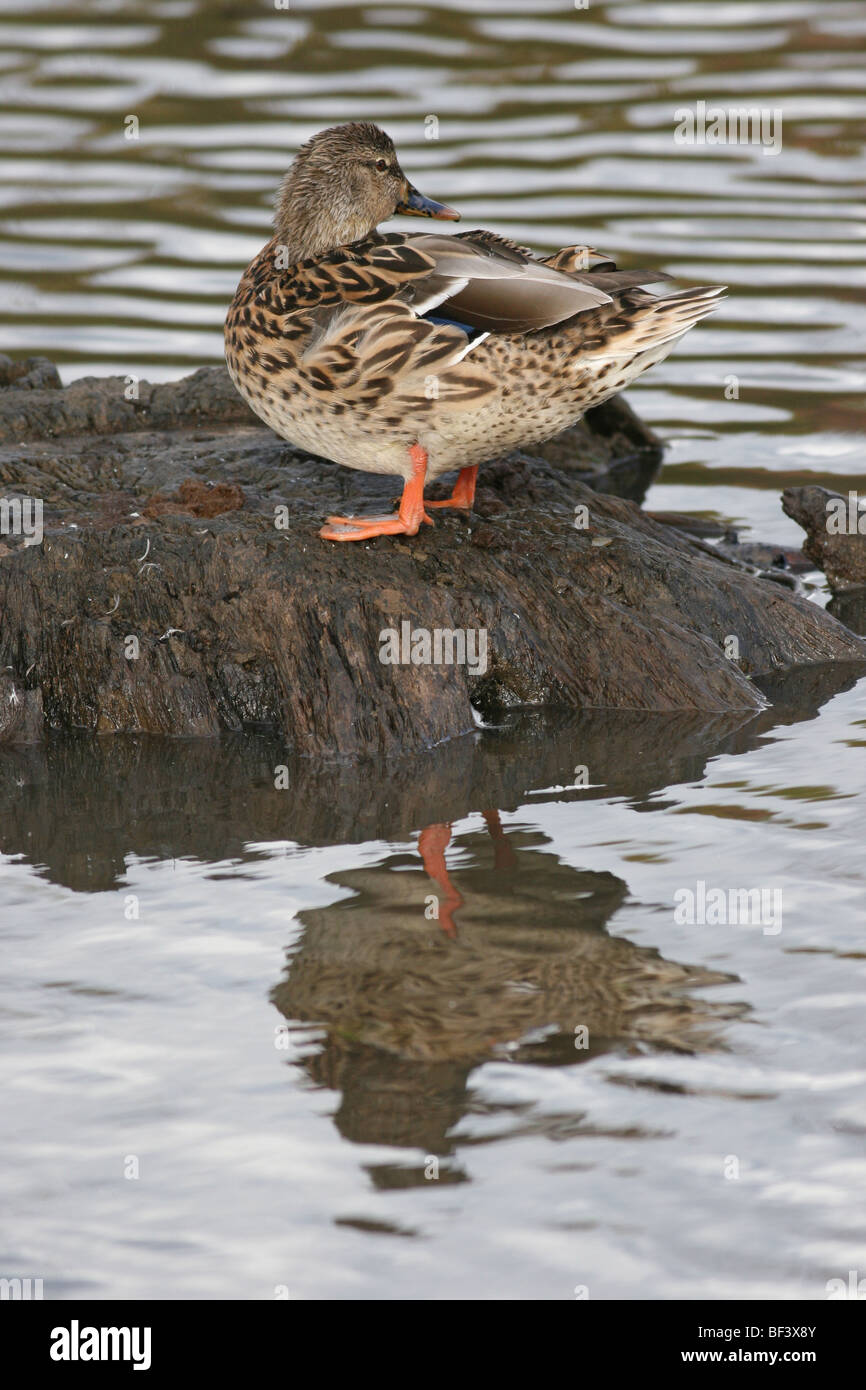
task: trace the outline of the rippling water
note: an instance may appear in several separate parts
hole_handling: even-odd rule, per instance
[[[0,1274],[44,1277],[47,1296],[274,1297],[507,1297],[717,1298],[824,1297],[826,1280],[863,1268],[866,1105],[864,894],[866,687],[853,673],[812,673],[771,692],[773,708],[751,722],[596,714],[487,732],[401,768],[293,767],[289,791],[272,786],[281,751],[254,740],[218,746],[68,739],[0,758],[0,893],[8,979],[1,989],[5,1215]],[[712,513],[762,538],[798,544],[801,532],[780,513],[780,488],[803,479],[856,488],[862,472],[866,253],[862,3],[539,4],[480,0],[426,7],[111,2],[79,6],[0,0],[0,351],[52,356],[67,381],[90,372],[169,378],[222,355],[221,322],[240,270],[267,237],[270,197],[298,142],[325,124],[362,116],[385,124],[419,186],[481,224],[547,249],[584,240],[628,263],[660,265],[686,282],[728,283],[730,301],[628,394],[668,442],[667,463],[647,505]],[[697,884],[782,891],[781,931],[678,923],[674,895]],[[779,108],[783,147],[678,145],[675,113],[696,104]],[[426,874],[417,847],[445,844],[449,882]],[[430,893],[453,903],[453,936],[423,914]]]

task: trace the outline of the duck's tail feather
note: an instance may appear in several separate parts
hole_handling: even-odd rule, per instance
[[[698,322],[717,308],[725,291],[725,286],[707,286],[680,291],[662,298],[640,290],[628,291],[620,297],[614,310],[598,314],[595,324],[586,323],[586,335],[580,342],[580,352],[583,357],[610,359],[640,355],[674,342]]]

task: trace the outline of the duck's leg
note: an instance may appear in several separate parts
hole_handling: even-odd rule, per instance
[[[427,452],[417,443],[409,448],[412,470],[411,475],[406,481],[397,515],[361,517],[330,516],[326,525],[318,532],[321,538],[336,541],[349,541],[364,540],[378,536],[400,534],[413,535],[417,533],[422,522],[433,524],[426,512],[423,494],[427,467]]]
[[[460,470],[453,492],[450,498],[434,501],[427,501],[426,505],[431,508],[450,507],[471,510],[474,500],[478,470],[478,464]]]
[[[420,832],[418,846],[424,868],[429,877],[437,883],[444,892],[444,899],[438,906],[438,919],[441,927],[450,938],[456,938],[457,932],[452,913],[464,904],[463,898],[450,882],[445,859],[445,851],[451,839],[451,823],[440,823],[427,826]]]
[[[496,870],[510,870],[516,867],[516,856],[502,827],[498,810],[494,809],[482,813],[494,845],[494,862]]]

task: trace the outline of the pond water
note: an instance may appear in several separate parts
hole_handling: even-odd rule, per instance
[[[286,789],[273,785],[285,751],[262,737],[209,743],[67,737],[0,755],[0,911],[6,968],[0,991],[3,1210],[0,1275],[42,1277],[47,1298],[825,1298],[827,1280],[866,1274],[866,913],[866,683],[854,669],[812,670],[766,687],[770,705],[759,717],[528,714],[403,763],[353,767],[289,761]],[[0,0],[0,351],[53,357],[67,382],[88,372],[169,379],[222,356],[221,322],[241,269],[267,237],[270,197],[298,142],[326,124],[362,116],[384,124],[418,186],[480,224],[546,249],[583,240],[630,264],[657,264],[688,283],[727,283],[730,300],[628,394],[667,442],[666,462],[646,505],[706,513],[760,540],[799,545],[802,533],[780,512],[779,491],[798,480],[856,489],[863,471],[866,212],[862,4],[789,0],[622,4],[469,0],[434,6],[97,1],[83,6]],[[782,147],[677,143],[677,113],[700,102],[781,112]],[[764,893],[762,925],[729,925],[736,890]]]

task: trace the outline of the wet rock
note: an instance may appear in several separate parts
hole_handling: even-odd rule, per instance
[[[59,390],[60,380],[45,380],[43,385],[32,384],[25,394],[16,379],[8,381],[11,389],[0,393],[0,442],[84,434],[118,434],[135,430],[172,429],[202,423],[252,423],[256,418],[238,395],[223,367],[202,368],[177,382],[153,384],[127,377],[82,378]],[[25,366],[45,360],[31,358]]]
[[[785,489],[782,500],[783,510],[807,532],[804,553],[825,573],[832,590],[838,594],[866,587],[866,511],[858,510],[855,496],[844,497],[819,485]]]
[[[796,590],[797,586],[797,581],[794,575],[782,569],[772,568],[759,570],[757,577],[764,580],[786,587],[792,590]]]
[[[7,672],[0,672],[0,745],[31,744],[41,741],[43,735],[44,719],[40,689],[23,687],[22,683],[9,676]]]
[[[737,533],[729,533],[727,526],[709,518],[682,512],[670,511],[647,510],[646,515],[655,521],[675,528],[696,537],[713,538],[722,538],[730,534],[735,542]]]
[[[777,544],[758,542],[742,542],[736,539],[730,542],[725,540],[718,543],[717,549],[729,558],[762,571],[767,571],[771,577],[781,581],[791,580],[793,575],[809,573],[815,567],[803,551]]]
[[[13,386],[16,391],[27,390],[43,390],[59,389],[63,386],[56,366],[47,359],[38,356],[19,361],[14,361],[4,354],[0,354],[0,389]]]
[[[796,587],[791,576],[808,572],[814,568],[813,564],[803,552],[781,544],[741,541],[737,531],[709,518],[683,513],[652,510],[645,513],[652,519],[695,537],[714,541],[713,549],[730,560],[763,572],[768,572],[765,576],[781,582],[790,582],[792,587]],[[789,577],[779,580],[779,571]]]
[[[866,587],[861,587],[842,593],[836,594],[828,605],[828,611],[853,632],[862,636],[866,637]]]
[[[127,400],[122,380],[85,380],[60,390],[0,391],[0,491],[8,499],[30,497],[44,504],[42,544],[7,533],[0,562],[0,669],[41,703],[42,725],[30,715],[29,737],[51,728],[205,735],[252,729],[274,730],[299,752],[353,755],[422,750],[524,705],[658,710],[754,711],[763,701],[751,677],[813,663],[866,657],[866,645],[817,607],[742,570],[704,544],[650,519],[631,501],[591,490],[584,483],[586,455],[613,470],[630,437],[637,452],[648,445],[626,408],[604,407],[602,434],[590,419],[544,448],[498,460],[482,469],[475,514],[436,513],[436,525],[412,540],[340,545],[320,541],[317,529],[329,513],[390,509],[396,480],[342,469],[289,447],[253,420],[221,369],[209,368],[166,386],[138,385],[138,400]],[[411,660],[436,631],[482,642],[465,660],[449,635],[430,664]],[[396,662],[382,660],[386,633],[397,635]]]

